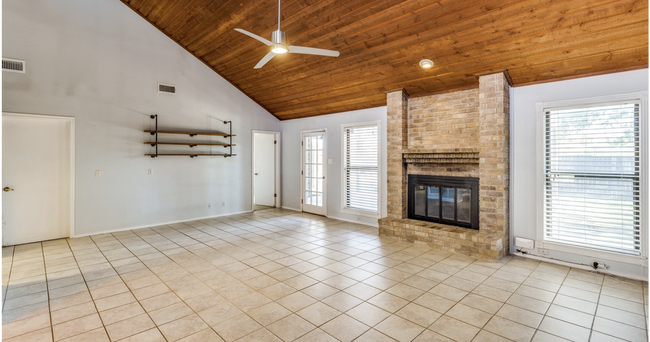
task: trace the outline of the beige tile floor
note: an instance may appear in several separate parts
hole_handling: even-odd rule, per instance
[[[646,341],[648,293],[647,283],[614,278],[576,269],[514,257],[499,263],[489,263],[391,239],[378,238],[375,228],[284,210],[272,209],[253,213],[73,239],[65,239],[3,248],[3,341],[10,341],[338,341],[612,341]]]

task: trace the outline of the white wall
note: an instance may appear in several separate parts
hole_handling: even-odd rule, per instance
[[[381,107],[294,120],[282,121],[282,192],[283,196],[282,207],[300,210],[300,183],[301,179],[300,172],[301,131],[320,129],[327,129],[327,158],[332,160],[332,165],[327,165],[327,217],[338,218],[377,226],[377,218],[355,215],[342,212],[342,185],[341,181],[342,155],[342,124],[381,120],[380,134],[381,148],[381,171],[380,175],[381,197],[381,217],[386,217],[387,190],[386,169],[386,143],[387,107]]]
[[[76,235],[82,235],[251,210],[251,177],[241,175],[251,175],[251,129],[279,131],[279,121],[119,1],[113,0],[4,0],[3,5],[3,57],[26,60],[26,74],[3,72],[3,111],[71,116],[76,117]],[[142,155],[152,149],[142,143],[150,137],[141,131],[153,126],[149,114],[159,114],[159,128],[225,130],[222,120],[232,120],[236,158],[212,157],[162,157],[154,159]],[[157,94],[157,82],[176,84],[178,95]],[[94,178],[95,170],[101,170],[101,178]],[[152,176],[147,175],[147,169],[155,170]],[[223,152],[223,147],[214,152]]]
[[[537,210],[536,167],[537,156],[536,145],[536,103],[554,101],[647,91],[648,87],[648,69],[639,70],[556,82],[513,88],[511,104],[511,238],[522,237],[536,239],[536,214]],[[611,265],[610,272],[630,276],[647,278],[647,267],[611,261],[601,257],[598,261]],[[550,256],[565,261],[583,263],[590,263],[596,260],[592,257],[586,257],[571,253],[550,251]],[[514,251],[512,240],[510,249]]]

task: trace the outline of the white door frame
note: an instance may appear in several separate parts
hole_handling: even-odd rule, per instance
[[[25,117],[40,118],[64,120],[70,122],[70,134],[69,138],[70,142],[70,201],[69,205],[70,211],[70,228],[69,237],[71,238],[75,237],[75,117],[55,115],[38,114],[11,112],[2,112],[2,117]],[[1,139],[1,132],[0,137]]]
[[[304,198],[305,191],[304,190],[304,169],[303,171],[304,163],[304,148],[303,144],[304,138],[304,134],[315,133],[322,132],[324,137],[323,150],[323,172],[324,176],[323,191],[323,202],[324,216],[327,216],[327,204],[328,192],[327,187],[329,179],[327,175],[327,153],[328,149],[327,146],[328,142],[327,133],[327,128],[322,128],[320,129],[304,130],[300,131],[300,140],[299,144],[300,150],[300,192],[301,194],[300,211],[303,212]]]
[[[252,152],[251,155],[251,211],[254,211],[255,207],[255,200],[254,202],[255,193],[255,133],[259,133],[274,134],[275,141],[278,141],[275,145],[275,180],[274,185],[276,197],[275,200],[275,208],[281,208],[281,161],[280,155],[281,147],[281,132],[277,131],[256,130],[252,130],[251,139]]]

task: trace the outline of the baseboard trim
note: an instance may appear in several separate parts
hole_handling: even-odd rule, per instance
[[[510,253],[517,256],[536,260],[551,263],[569,267],[579,269],[590,271],[594,271],[593,268],[586,265],[582,265],[577,263],[566,261],[554,259],[535,256],[518,252]],[[624,274],[617,272],[606,272],[596,271],[597,273],[605,275],[610,275],[637,280],[643,281],[647,281],[647,279],[643,277],[639,277],[638,275],[630,274]]]
[[[376,228],[378,228],[378,223],[374,224],[360,221],[356,221],[348,219],[346,219],[334,216],[326,215],[326,217],[333,219],[334,219],[347,222],[359,224],[369,226]]]
[[[77,238],[95,235],[106,234],[137,229],[148,228],[159,226],[179,223],[191,221],[201,220],[234,215],[242,214],[247,213],[251,213],[253,210],[247,210],[245,211],[235,212],[203,217],[195,218],[190,218],[181,220],[165,222],[131,227],[125,228],[121,228],[85,234],[76,234],[71,238]]]

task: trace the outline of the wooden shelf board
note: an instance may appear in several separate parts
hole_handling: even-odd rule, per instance
[[[172,145],[193,146],[221,146],[225,147],[232,146],[236,146],[235,144],[229,145],[231,144],[210,143],[185,143],[165,142],[161,142],[155,143],[157,142],[144,142],[144,144],[149,145]]]
[[[195,154],[197,153],[189,154],[166,154],[160,153],[158,154],[145,154],[145,156],[192,156],[196,157],[201,156],[214,156],[229,157],[236,156],[236,154],[204,154]]]
[[[220,136],[227,137],[233,136],[237,136],[233,134],[232,135],[224,133],[212,133],[198,132],[176,131],[169,131],[157,130],[159,131],[151,130],[144,130],[144,132],[149,133],[173,134],[195,135],[210,136]]]

